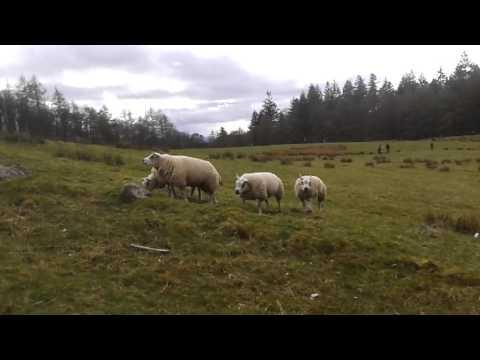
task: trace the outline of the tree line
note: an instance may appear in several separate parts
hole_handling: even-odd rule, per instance
[[[396,88],[386,78],[380,86],[375,74],[370,75],[368,81],[358,75],[353,82],[348,79],[341,88],[336,81],[327,82],[324,88],[312,84],[297,97],[292,99],[287,109],[281,111],[269,91],[260,110],[253,112],[248,130],[239,129],[229,133],[223,127],[206,138],[199,134],[190,134],[179,131],[161,110],[148,109],[143,116],[133,117],[131,112],[124,110],[119,118],[113,118],[105,105],[99,110],[89,106],[79,106],[73,101],[68,101],[56,87],[51,97],[34,75],[28,80],[22,75],[13,89],[9,86],[0,92],[0,132],[8,134],[25,134],[29,136],[68,141],[145,148],[159,147],[176,148],[212,146],[217,147],[319,142],[419,139],[433,137],[464,135],[480,132],[480,69],[464,52],[453,73],[447,76],[441,69],[429,83],[422,74],[417,78],[413,71],[404,75]]]
[[[368,81],[358,75],[353,82],[348,79],[341,89],[336,81],[326,83],[322,91],[318,85],[311,84],[306,92],[302,91],[300,96],[292,99],[288,109],[281,111],[268,91],[261,110],[253,112],[248,132],[236,131],[229,134],[222,128],[211,137],[217,146],[263,145],[293,143],[384,140],[391,139],[417,139],[480,133],[480,67],[471,61],[464,52],[453,73],[448,76],[441,69],[429,83],[422,74],[417,78],[413,71],[404,75],[396,88],[386,78],[380,86],[375,74],[370,75]]]
[[[89,106],[79,106],[73,101],[68,101],[56,87],[51,97],[47,95],[47,91],[41,82],[34,75],[28,80],[22,75],[13,89],[9,86],[0,92],[0,130],[3,134],[26,135],[30,137],[99,144],[107,144],[128,147],[150,148],[155,147],[173,148],[184,147],[201,147],[206,145],[206,141],[201,134],[189,134],[177,130],[174,125],[161,110],[155,110],[151,108],[142,116],[134,118],[129,111],[124,110],[119,118],[113,118],[105,105],[99,110]]]

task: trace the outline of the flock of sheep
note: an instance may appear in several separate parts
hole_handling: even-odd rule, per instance
[[[183,195],[180,197],[188,201],[185,188],[190,187],[192,197],[196,188],[201,201],[201,191],[207,194],[210,202],[217,203],[215,194],[222,183],[221,176],[215,167],[208,161],[192,157],[176,155],[153,153],[144,158],[143,163],[151,168],[150,174],[143,179],[143,185],[150,190],[167,187],[169,196],[177,198],[175,188],[179,189]],[[284,194],[284,186],[282,180],[275,174],[268,172],[257,172],[255,173],[246,173],[240,176],[236,175],[235,188],[235,194],[240,196],[244,203],[248,200],[256,200],[258,213],[262,214],[262,202],[268,203],[268,198],[273,197],[277,200],[279,211],[281,210],[280,202]],[[301,202],[305,211],[312,212],[311,202],[316,200],[319,207],[323,205],[326,198],[327,188],[321,179],[316,176],[305,176],[299,175],[294,186],[295,195]]]

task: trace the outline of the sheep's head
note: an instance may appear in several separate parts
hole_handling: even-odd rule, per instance
[[[144,178],[143,179],[143,183],[142,181],[143,186],[149,190],[152,190],[156,185],[156,181],[155,176],[152,175],[154,174],[150,174],[150,175]]]
[[[162,155],[158,153],[154,152],[152,153],[143,159],[143,162],[145,165],[154,167],[158,169],[159,168],[162,161]]]
[[[300,173],[300,176],[298,180],[300,185],[300,191],[304,193],[304,194],[308,194],[311,193],[312,187],[311,177],[309,176],[302,176]]]
[[[249,191],[250,189],[250,185],[248,181],[249,180],[244,177],[240,177],[237,175],[236,174],[235,190],[235,194],[237,195],[241,195]]]

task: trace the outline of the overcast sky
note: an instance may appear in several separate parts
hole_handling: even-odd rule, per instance
[[[448,75],[459,61],[462,52],[466,51],[472,61],[480,65],[480,46],[368,46],[364,45],[348,46],[219,46],[111,46],[10,46],[0,45],[0,88],[5,88],[7,81],[13,86],[22,73],[29,78],[34,73],[51,93],[54,85],[69,99],[80,105],[89,105],[99,108],[104,103],[115,117],[124,109],[130,109],[135,116],[144,114],[145,106],[163,110],[179,130],[204,134],[223,126],[229,131],[242,127],[247,128],[252,111],[260,108],[267,89],[271,90],[273,96],[281,108],[287,107],[292,97],[296,96],[312,82],[323,87],[325,82],[335,80],[342,86],[347,79],[353,80],[358,73],[367,80],[370,73],[376,73],[380,86],[386,76],[396,86],[402,75],[412,70],[418,75],[423,73],[429,82],[441,66]]]

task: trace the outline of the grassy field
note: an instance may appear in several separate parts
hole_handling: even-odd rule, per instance
[[[210,159],[222,175],[224,185],[218,195],[219,205],[170,199],[164,190],[156,190],[151,198],[128,204],[120,202],[119,194],[124,182],[138,181],[150,171],[141,162],[147,151],[48,142],[44,144],[0,143],[0,165],[19,164],[32,171],[31,177],[0,182],[0,313],[33,314],[336,314],[480,314],[480,238],[474,239],[473,234],[480,218],[480,140],[474,139],[439,139],[431,152],[428,141],[390,142],[391,150],[384,161],[375,157],[378,143],[319,144],[175,151],[170,152]],[[282,213],[277,213],[275,203],[259,217],[254,201],[243,204],[233,193],[235,173],[271,170],[283,179],[286,190]],[[293,193],[293,183],[300,172],[320,176],[329,187],[326,207],[305,215]],[[171,249],[171,254],[164,255],[132,249],[130,243]],[[325,163],[334,164],[334,168],[326,168]]]

